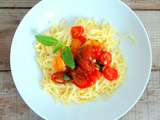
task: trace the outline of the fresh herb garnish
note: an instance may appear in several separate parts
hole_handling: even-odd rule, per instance
[[[72,79],[66,74],[64,74],[64,80],[68,80],[67,81]]]
[[[73,58],[73,56],[71,50],[67,45],[63,50],[62,53],[62,58],[67,66],[71,68],[72,69],[76,68],[75,67],[75,62]]]
[[[105,66],[99,61],[97,61],[96,64],[96,66],[99,70],[101,73],[103,71]]]
[[[38,41],[43,44],[49,46],[55,45],[60,41],[56,39],[48,36],[42,35],[36,35],[36,37],[37,41]]]
[[[74,61],[72,53],[70,48],[67,46],[61,41],[51,37],[43,35],[36,35],[36,37],[37,41],[47,46],[55,46],[54,51],[53,49],[53,53],[57,53],[59,50],[62,50],[62,58],[66,65],[72,69],[76,68],[75,67],[75,61]]]
[[[63,44],[59,43],[58,42],[53,51],[54,54],[58,52],[59,50],[63,48]]]

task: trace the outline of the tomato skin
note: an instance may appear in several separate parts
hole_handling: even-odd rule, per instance
[[[71,43],[71,50],[74,57],[75,58],[78,53],[79,50],[82,44],[80,40],[76,39],[73,39]]]
[[[95,59],[99,59],[100,56],[102,51],[101,52],[101,47],[99,46],[93,46],[93,50],[92,53],[93,51],[93,56]]]
[[[86,43],[86,37],[84,35],[84,30],[83,26],[73,26],[71,29],[71,35],[73,39],[77,39],[81,41],[82,45],[85,41]]]
[[[82,46],[86,41],[86,37],[83,35],[82,35],[77,38],[81,43]]]
[[[96,82],[102,75],[99,71],[100,70],[95,69],[94,70],[89,73],[88,72],[88,77],[92,82],[92,84]]]
[[[60,84],[64,84],[68,82],[65,80],[64,79],[64,72],[55,72],[57,73],[53,73],[51,76],[51,79],[52,81]]]
[[[80,54],[84,59],[89,60],[94,60],[95,58],[95,60],[99,58],[101,54],[101,47],[99,46],[86,45],[86,47],[85,45],[82,49],[81,47]]]
[[[87,79],[85,80],[77,79],[73,79],[73,81],[72,81],[78,88],[83,89],[90,87],[92,84],[92,82],[91,81]]]
[[[111,64],[112,58],[112,56],[110,52],[102,52],[99,58],[100,62],[107,67]]]
[[[88,78],[86,72],[85,74],[85,70],[84,72],[80,67],[77,67],[72,73],[72,80],[73,78],[72,83],[75,84],[78,88],[83,89],[89,87],[92,85],[92,81],[89,79]]]
[[[95,65],[92,61],[88,60],[85,59],[80,56],[79,55],[76,59],[76,61],[77,65],[83,69],[83,70],[87,72],[90,71],[91,71],[96,68],[96,63]]]
[[[118,71],[114,68],[110,67],[106,67],[103,71],[102,73],[105,78],[110,81],[116,80],[118,77]]]
[[[86,42],[86,37],[84,35],[84,28],[81,26],[73,26],[71,29],[71,34],[72,38],[71,49],[74,57],[77,55],[78,51],[82,45]]]
[[[61,56],[61,55],[60,51],[57,55],[55,55],[52,61],[52,65],[56,73],[57,72],[61,72],[66,70],[66,66]]]
[[[83,59],[88,60],[92,60],[92,47],[88,45],[86,46],[85,46],[82,48],[81,49],[79,54]]]

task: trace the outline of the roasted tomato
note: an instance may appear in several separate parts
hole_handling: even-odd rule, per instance
[[[71,50],[74,57],[75,58],[78,53],[79,50],[82,44],[80,40],[76,39],[73,39],[71,43]]]
[[[86,41],[86,37],[84,35],[84,28],[81,26],[73,26],[71,29],[71,33],[72,39],[71,48],[74,58],[77,54],[79,49]]]
[[[103,65],[108,66],[110,65],[112,60],[112,56],[110,52],[102,52],[99,58],[100,61]]]
[[[72,79],[73,84],[74,84],[79,88],[83,89],[91,86],[92,85],[92,81],[89,79],[88,78],[86,72],[85,74],[85,70],[84,72],[80,67],[78,67],[73,71],[72,72],[72,77],[73,81]]]
[[[76,59],[76,61],[77,65],[83,69],[83,70],[87,72],[90,71],[91,71],[96,68],[96,63],[95,65],[92,61],[88,60],[87,60],[83,58],[79,55],[78,55]]]
[[[68,81],[64,80],[64,74],[66,73],[62,72],[57,72],[51,75],[51,80],[54,82],[61,84],[64,84]]]
[[[73,39],[77,39],[79,36],[83,35],[84,31],[84,28],[81,26],[73,26],[71,29],[71,35]]]
[[[88,78],[93,82],[91,83],[95,83],[96,81],[97,80],[102,76],[101,71],[100,73],[98,69],[94,69],[94,70],[89,72],[88,74]]]
[[[80,54],[84,59],[89,60],[95,60],[99,58],[101,54],[101,47],[100,46],[92,45],[86,45],[80,49]]]
[[[61,55],[60,51],[57,55],[55,55],[52,61],[52,65],[56,72],[61,72],[66,70],[66,66],[61,56]]]
[[[101,49],[101,47],[99,46],[94,45],[92,48],[92,52],[93,56],[96,60],[99,59],[100,56],[102,52]]]
[[[92,60],[92,46],[88,45],[85,46],[80,49],[79,55],[84,59],[88,60]]]
[[[82,45],[86,40],[86,37],[84,35],[84,28],[81,26],[73,26],[71,29],[71,35],[73,39],[77,39],[81,41]]]
[[[110,81],[115,80],[118,78],[118,71],[114,68],[110,67],[106,67],[103,71],[102,73],[105,78]]]

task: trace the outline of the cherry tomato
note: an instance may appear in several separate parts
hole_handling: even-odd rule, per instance
[[[51,80],[54,82],[61,84],[64,84],[68,81],[64,80],[64,72],[55,72],[57,73],[53,73],[51,76]]]
[[[80,54],[84,59],[89,60],[94,60],[95,58],[95,60],[99,58],[101,54],[101,47],[99,46],[86,45],[86,47],[85,45],[82,49],[81,47]]]
[[[72,79],[73,84],[74,84],[79,88],[83,89],[91,86],[92,85],[92,81],[89,79],[88,78],[86,73],[79,67],[77,67],[76,70],[75,69],[72,73],[72,75],[73,81]]]
[[[61,56],[61,55],[60,51],[57,55],[55,55],[52,61],[52,65],[56,72],[61,72],[66,70],[66,66]]]
[[[99,46],[93,46],[93,51],[92,49],[93,54],[92,52],[94,58],[97,59],[100,57],[101,53],[101,47]]]
[[[77,55],[80,48],[82,44],[80,40],[76,39],[73,39],[71,43],[71,50],[74,57],[76,57],[76,55]]]
[[[96,80],[97,80],[103,75],[99,72],[100,71],[96,69],[94,70],[89,73],[88,72],[88,77],[92,82],[92,84],[96,82]]]
[[[105,78],[110,81],[115,80],[118,78],[118,71],[114,68],[110,67],[106,67],[103,71],[102,73]]]
[[[80,35],[81,36],[82,36],[84,32],[84,28],[81,26],[73,26],[71,29],[71,35],[73,39],[78,39]]]
[[[90,71],[91,71],[96,68],[96,63],[95,65],[92,61],[84,59],[80,56],[79,55],[76,59],[76,61],[77,65],[83,69],[83,70],[87,72]]]
[[[79,54],[83,59],[88,60],[92,60],[93,59],[92,56],[92,46],[88,45],[85,46],[80,49],[80,53]]]
[[[86,41],[86,37],[83,35],[80,36],[76,38],[81,41],[81,45],[85,43]]]
[[[109,66],[110,65],[112,60],[112,56],[110,52],[102,52],[99,59],[102,64],[106,66]]]

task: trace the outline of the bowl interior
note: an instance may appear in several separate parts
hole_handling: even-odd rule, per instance
[[[142,94],[147,84],[149,77],[151,66],[151,50],[150,45],[147,34],[141,22],[131,10],[125,5],[121,1],[105,0],[94,0],[94,2],[91,0],[81,0],[77,1],[73,0],[53,0],[55,1],[47,0],[42,1],[29,11],[20,24],[15,34],[12,45],[11,52],[11,68],[14,81],[19,92],[22,97],[32,110],[38,114],[43,118],[47,119],[72,120],[90,120],[109,120],[116,119],[120,117],[126,113],[136,102]],[[77,17],[95,18],[98,21],[106,20],[112,24],[120,33],[133,34],[136,38],[136,46],[132,46],[128,41],[122,41],[120,46],[126,60],[128,68],[126,78],[124,82],[112,97],[111,97],[106,100],[99,100],[91,103],[66,106],[60,103],[56,103],[51,96],[42,89],[40,85],[41,76],[42,76],[41,72],[36,62],[36,53],[34,47],[35,39],[34,35],[38,32],[40,32],[48,28],[53,22],[56,23],[63,19],[72,20]]]

